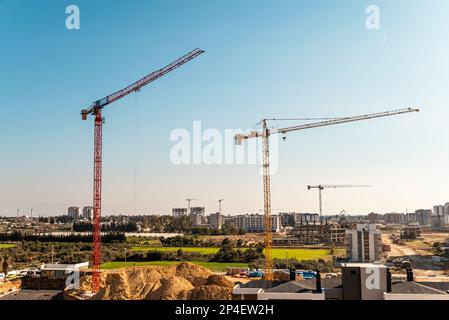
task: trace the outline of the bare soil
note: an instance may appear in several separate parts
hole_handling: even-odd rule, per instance
[[[126,268],[110,271],[103,271],[101,274],[101,290],[94,295],[89,294],[91,291],[91,276],[87,275],[81,278],[80,289],[67,291],[66,294],[72,298],[77,299],[108,300],[188,300],[202,299],[223,300],[232,299],[232,293],[233,283],[228,280],[224,277],[219,275],[215,275],[207,269],[200,266],[188,263],[182,263],[178,265],[160,267],[156,266],[130,268]]]

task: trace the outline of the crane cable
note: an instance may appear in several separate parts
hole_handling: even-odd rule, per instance
[[[138,146],[138,133],[139,125],[138,127],[139,111],[139,91],[135,91],[134,108],[134,146],[133,173],[134,177],[133,186],[133,212],[134,216],[136,214],[137,206],[137,168]]]

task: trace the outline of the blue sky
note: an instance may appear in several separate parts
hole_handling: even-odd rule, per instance
[[[196,47],[206,50],[205,54],[133,95],[111,105],[104,112],[104,214],[133,213],[169,213],[172,207],[185,206],[185,197],[193,197],[210,212],[217,210],[217,199],[224,198],[225,213],[255,212],[263,206],[261,178],[255,165],[196,165],[174,166],[170,160],[170,133],[177,128],[192,130],[192,121],[201,120],[204,129],[248,128],[264,117],[309,117],[346,116],[416,106],[422,109],[420,113],[366,122],[293,133],[279,147],[280,168],[272,179],[272,208],[282,210],[317,211],[317,194],[306,190],[307,184],[371,184],[372,188],[328,191],[325,195],[325,212],[409,211],[449,201],[447,190],[449,171],[447,135],[449,68],[449,4],[446,0],[348,1],[249,0],[205,1],[196,0],[142,1],[48,1],[2,0],[0,4],[0,109],[2,116],[0,120],[0,215],[12,215],[19,208],[26,213],[32,208],[37,215],[62,214],[71,205],[83,206],[91,203],[93,120],[82,121],[78,113],[93,102],[131,83],[147,73],[162,67]],[[65,8],[71,4],[79,5],[81,13],[81,30],[65,29]],[[381,12],[380,30],[370,31],[365,28],[366,6],[376,4]]]

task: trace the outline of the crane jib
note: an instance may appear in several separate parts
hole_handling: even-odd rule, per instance
[[[96,110],[100,109],[109,104],[120,99],[133,92],[137,91],[146,85],[152,82],[170,72],[179,67],[203,53],[205,52],[198,48],[197,48],[163,68],[153,72],[123,89],[95,102],[94,103],[91,108],[90,113],[94,113]]]

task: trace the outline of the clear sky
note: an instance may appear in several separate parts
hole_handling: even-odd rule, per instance
[[[317,193],[306,189],[307,184],[370,184],[373,188],[328,190],[324,194],[324,213],[398,212],[426,208],[449,201],[448,99],[449,95],[449,2],[445,0],[350,1],[246,0],[207,1],[203,0],[55,1],[0,0],[0,215],[14,215],[18,207],[25,214],[33,207],[36,215],[64,214],[71,205],[82,206],[91,204],[92,192],[93,120],[82,121],[79,112],[96,100],[131,83],[147,73],[162,67],[196,47],[206,50],[205,54],[133,95],[111,105],[104,112],[104,214],[170,213],[172,207],[185,206],[185,197],[199,198],[195,205],[207,206],[207,212],[217,211],[218,199],[224,198],[224,213],[256,212],[263,207],[262,180],[256,165],[174,165],[170,160],[170,151],[175,144],[169,138],[174,129],[183,128],[191,132],[193,120],[201,121],[203,129],[247,129],[264,117],[313,117],[346,116],[416,106],[422,108],[420,113],[292,133],[279,146],[279,168],[272,178],[272,206],[274,210],[318,211]],[[66,30],[66,7],[72,3],[80,7],[81,30]],[[368,30],[365,25],[367,5],[376,4],[380,10],[380,30]]]

